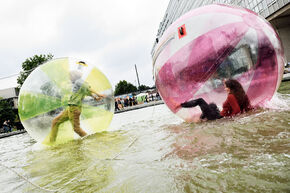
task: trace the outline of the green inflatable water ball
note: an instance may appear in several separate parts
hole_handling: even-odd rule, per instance
[[[20,119],[23,125],[32,138],[41,143],[46,145],[59,144],[88,135],[106,130],[109,126],[114,113],[114,105],[113,90],[111,84],[103,73],[93,65],[87,63],[82,61],[70,58],[58,58],[45,63],[36,68],[28,77],[25,81],[20,90],[18,102],[18,107]]]

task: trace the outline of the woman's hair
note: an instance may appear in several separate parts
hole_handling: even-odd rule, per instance
[[[225,81],[225,86],[230,89],[230,93],[234,95],[237,100],[240,107],[241,111],[248,111],[251,107],[249,99],[244,90],[241,84],[236,80],[232,79],[229,79]]]

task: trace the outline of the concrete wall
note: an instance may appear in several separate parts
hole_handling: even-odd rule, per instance
[[[284,49],[284,51],[286,58],[287,62],[290,62],[290,26],[288,26],[283,28],[277,29],[277,30],[281,39]]]
[[[14,97],[13,100],[14,108],[17,109],[18,107],[18,97]]]
[[[284,51],[286,58],[287,62],[290,62],[290,3],[287,4],[287,5],[283,7],[279,10],[267,18],[266,19],[271,23],[278,33],[281,39],[283,45]]]
[[[17,97],[17,94],[15,88],[8,88],[6,89],[0,90],[0,97],[5,98],[3,99]]]
[[[0,97],[1,97],[8,100],[12,100],[13,106],[13,108],[17,109],[18,107],[18,100],[17,93],[15,88],[6,88],[8,89],[4,89],[0,90]]]

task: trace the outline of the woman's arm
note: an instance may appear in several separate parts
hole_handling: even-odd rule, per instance
[[[239,105],[234,95],[230,94],[229,94],[226,100],[223,105],[223,109],[220,114],[223,116],[232,116],[241,112]]]
[[[237,100],[234,95],[230,94],[228,97],[229,99],[229,103],[232,109],[232,111],[231,115],[234,115],[240,113],[241,111],[240,107]]]
[[[231,114],[231,110],[232,112],[230,104],[229,105],[228,100],[226,100],[223,104],[223,108],[221,112],[220,111],[220,115],[224,117],[232,115]]]

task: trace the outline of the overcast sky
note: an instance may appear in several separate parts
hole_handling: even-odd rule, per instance
[[[0,66],[1,68],[0,77],[4,77],[12,74],[20,73],[22,61],[36,54],[53,54],[54,58],[65,57],[73,57],[94,63],[107,76],[113,87],[121,80],[126,80],[136,85],[137,81],[134,65],[135,63],[138,69],[140,84],[151,86],[155,83],[152,78],[152,61],[150,53],[158,30],[159,25],[165,13],[169,0],[110,0],[103,1],[91,0],[51,0],[47,1],[33,0],[27,0],[23,1],[15,0],[0,0]]]

